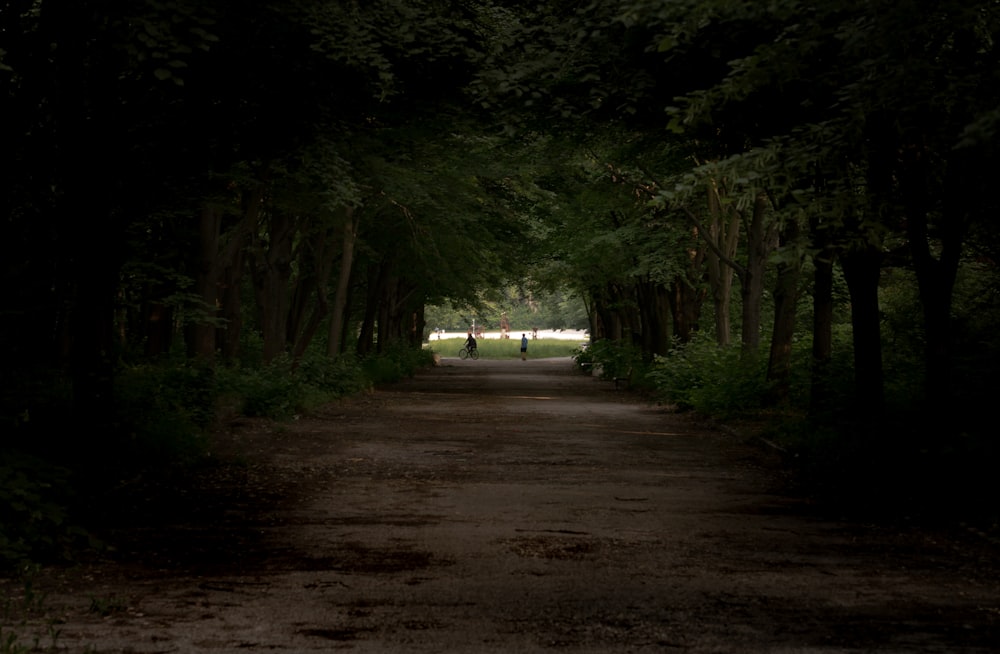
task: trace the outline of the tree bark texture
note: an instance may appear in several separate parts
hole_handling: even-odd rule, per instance
[[[898,154],[898,145],[894,137],[893,118],[882,110],[868,116],[866,125],[868,144],[865,174],[867,210],[863,216],[851,212],[845,216],[844,230],[849,242],[841,252],[840,259],[851,301],[851,317],[854,354],[856,406],[855,416],[866,422],[879,419],[884,415],[884,370],[882,356],[880,308],[878,294],[883,256],[881,239],[877,235],[879,218],[887,207],[893,206],[893,173]]]
[[[701,282],[705,276],[704,264],[706,255],[706,247],[690,247],[687,254],[688,262],[688,269],[685,275],[676,275],[670,286],[671,310],[673,317],[674,334],[680,342],[685,343],[691,341],[692,333],[698,329],[702,305],[708,291],[694,284]],[[699,231],[696,227],[694,231],[696,239]]]
[[[327,354],[331,357],[338,357],[344,350],[345,317],[348,304],[348,296],[354,261],[354,255],[359,223],[359,215],[351,206],[344,209],[339,272],[331,310],[327,348]]]
[[[741,348],[744,353],[756,353],[760,347],[760,327],[764,286],[764,278],[768,257],[777,245],[777,231],[774,225],[768,221],[770,202],[765,194],[761,193],[756,198],[747,231],[747,263],[740,276],[742,305],[741,324]]]
[[[288,328],[288,338],[292,346],[293,365],[297,365],[311,343],[322,322],[329,313],[329,307],[327,287],[336,258],[333,251],[337,244],[335,234],[336,226],[327,224],[323,228],[316,230],[313,236],[306,235],[299,240],[296,257],[299,264],[299,274],[295,285],[291,312]]]
[[[906,218],[906,231],[923,310],[925,339],[925,391],[928,407],[937,406],[948,407],[952,396],[951,374],[952,326],[951,316],[954,287],[969,218],[966,195],[962,178],[973,174],[962,169],[963,159],[962,154],[955,154],[953,166],[945,173],[945,194],[943,206],[943,215],[934,225],[934,240],[937,257],[933,254],[929,212],[932,204],[927,188],[932,182],[927,159],[929,155],[924,148],[915,145],[905,150],[899,173],[901,191]]]
[[[663,285],[649,280],[637,283],[638,304],[641,321],[642,347],[643,353],[650,358],[654,355],[666,355],[669,351],[671,345],[670,338],[670,313],[669,292]]]
[[[810,412],[813,416],[819,416],[828,412],[831,407],[830,387],[830,364],[833,355],[832,330],[834,311],[833,291],[834,269],[834,249],[824,244],[813,258],[814,272],[813,307],[813,335],[811,367]],[[815,234],[813,242],[817,246]]]
[[[266,240],[258,235],[256,245],[253,249],[254,259],[255,282],[263,343],[263,359],[266,364],[286,352],[287,321],[290,298],[289,284],[292,273],[292,248],[295,229],[295,219],[283,210],[267,215],[268,232]]]
[[[783,405],[789,402],[792,362],[792,349],[802,261],[801,256],[797,253],[798,247],[799,226],[796,219],[788,219],[781,231],[779,250],[783,248],[787,251],[778,265],[775,293],[775,311],[767,375],[767,379],[771,386],[771,402],[776,405]]]
[[[693,288],[684,278],[677,278],[671,286],[671,311],[673,318],[673,331],[680,342],[685,343],[690,342],[693,334],[698,328],[701,308],[705,295],[705,291]]]
[[[267,185],[266,181],[259,181],[249,190],[243,191],[239,221],[225,234],[224,243],[219,254],[219,292],[221,308],[222,325],[216,331],[216,346],[225,361],[235,360],[240,355],[240,342],[243,324],[242,285],[246,270],[247,252],[252,236],[258,228],[265,199]]]
[[[359,332],[356,349],[359,355],[364,356],[372,352],[375,346],[377,320],[382,287],[386,282],[388,271],[385,265],[372,264],[368,266],[367,275],[368,283],[363,317]]]
[[[880,418],[884,410],[884,373],[883,369],[878,291],[881,267],[881,253],[871,245],[863,249],[845,252],[840,259],[851,300],[851,316],[854,351],[856,402],[859,418]]]
[[[713,300],[716,337],[717,343],[721,346],[729,345],[731,338],[731,324],[730,313],[732,282],[734,270],[729,263],[733,261],[739,241],[740,229],[740,216],[731,205],[724,205],[722,201],[722,192],[714,179],[708,189],[709,224],[707,237],[713,242],[715,248],[709,248],[705,255],[709,284]]]
[[[195,279],[195,292],[201,302],[200,313],[204,314],[191,327],[190,351],[194,357],[207,361],[214,359],[216,347],[216,320],[218,316],[219,302],[218,284],[219,280],[219,245],[222,216],[221,210],[206,203],[202,208],[199,221],[199,245]]]

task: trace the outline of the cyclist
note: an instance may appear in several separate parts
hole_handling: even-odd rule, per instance
[[[465,345],[466,349],[471,353],[472,351],[477,349],[477,342],[473,334],[469,331]]]

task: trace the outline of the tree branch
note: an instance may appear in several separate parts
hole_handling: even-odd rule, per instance
[[[708,231],[702,224],[699,218],[687,207],[683,205],[678,206],[686,215],[696,229],[699,236],[707,245],[712,252],[724,263],[729,266],[741,276],[746,274],[745,267],[725,255],[714,241],[708,237]],[[657,188],[663,188],[662,184],[658,181],[654,175],[644,167],[640,166],[640,170],[648,177]]]

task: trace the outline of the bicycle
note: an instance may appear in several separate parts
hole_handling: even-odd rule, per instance
[[[459,358],[463,360],[470,357],[474,360],[479,359],[479,354],[478,349],[474,348],[464,347],[459,351]]]

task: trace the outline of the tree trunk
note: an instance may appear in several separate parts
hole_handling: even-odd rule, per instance
[[[588,320],[590,327],[590,337],[592,342],[610,338],[608,327],[609,313],[606,308],[603,294],[592,289],[588,306]]]
[[[930,202],[927,191],[929,180],[927,154],[923,148],[912,147],[906,149],[907,154],[899,174],[906,216],[907,237],[917,279],[924,319],[925,347],[926,407],[950,407],[952,397],[951,373],[952,325],[951,315],[954,286],[969,218],[965,191],[962,187],[965,178],[974,176],[971,171],[963,171],[964,160],[962,154],[955,154],[951,165],[946,174],[946,189],[943,218],[936,223],[935,237],[938,251],[937,259],[932,255],[928,213]]]
[[[425,312],[425,304],[421,303],[416,309],[411,312],[411,322],[409,332],[409,345],[414,348],[420,348],[423,344],[423,335],[426,327]]]
[[[585,305],[585,309],[588,321],[589,341],[591,344],[603,338],[603,327],[600,323],[596,302],[592,296],[584,296],[583,300]]]
[[[355,210],[351,207],[345,207],[340,266],[331,314],[327,348],[328,356],[336,358],[343,350],[345,321],[345,317],[348,304],[348,296],[359,222],[359,218]]]
[[[670,338],[670,315],[669,294],[662,284],[647,280],[637,284],[639,310],[642,322],[641,332],[642,336],[642,347],[644,354],[652,358],[653,355],[666,355],[669,351],[671,345]]]
[[[884,410],[884,393],[878,289],[880,276],[881,254],[875,247],[869,246],[863,249],[844,253],[840,259],[852,304],[852,317],[857,414],[862,419],[880,418]]]
[[[853,339],[856,404],[855,416],[865,422],[881,419],[884,414],[884,374],[882,357],[881,330],[878,291],[880,281],[882,260],[881,245],[873,228],[862,221],[860,216],[852,213],[845,217],[846,236],[853,241],[841,254],[840,259],[851,301],[851,314]],[[875,224],[885,208],[895,205],[893,195],[896,184],[894,173],[899,154],[894,118],[885,111],[876,111],[866,116],[867,146],[866,187],[867,215]]]
[[[311,245],[306,247],[304,243],[313,239],[309,236],[305,236],[298,241],[299,247],[295,248],[292,258],[295,263],[295,273],[290,280],[289,296],[290,296],[288,315],[286,321],[286,341],[294,352],[305,329],[313,309],[317,304],[314,298],[319,295],[317,287],[320,285],[318,263],[315,257],[309,256],[304,250],[311,249]],[[315,239],[321,245],[323,238],[317,235]],[[326,304],[327,299],[323,298],[322,305]]]
[[[618,341],[623,338],[624,328],[622,324],[620,314],[607,308],[607,305],[602,305],[599,310],[599,319],[602,329],[603,338],[609,340]]]
[[[296,366],[308,348],[320,325],[329,312],[327,288],[334,261],[331,251],[334,247],[332,229],[328,226],[311,239],[305,238],[299,250],[300,274],[295,290],[293,305],[289,321],[289,339],[292,344],[292,364]],[[312,272],[302,275],[303,270]]]
[[[286,351],[287,319],[290,301],[289,292],[289,282],[292,272],[292,249],[295,221],[291,216],[283,211],[270,216],[269,242],[265,245],[255,248],[255,283],[261,319],[261,328],[263,343],[263,361],[267,364]]]
[[[678,276],[670,287],[670,305],[673,318],[673,333],[680,342],[685,343],[690,342],[694,332],[698,329],[702,304],[706,295],[706,291],[694,288],[685,278]]]
[[[242,287],[245,262],[245,249],[240,246],[230,260],[225,262],[220,276],[221,313],[224,325],[216,331],[217,347],[224,361],[233,361],[240,355],[240,339],[243,321],[242,312]]]
[[[686,343],[691,340],[693,332],[697,330],[700,317],[702,304],[706,295],[706,291],[695,287],[691,280],[702,280],[705,275],[704,264],[707,250],[704,246],[688,248],[688,270],[686,274],[676,276],[670,286],[670,305],[673,316],[674,328],[673,333],[681,343]],[[693,228],[693,236],[696,241],[699,237],[700,229]]]
[[[154,358],[169,352],[173,331],[173,309],[161,302],[151,302],[144,308],[143,315],[145,341],[144,352],[147,357]]]
[[[378,301],[382,295],[381,291],[387,272],[385,266],[373,264],[368,267],[368,283],[364,313],[357,343],[357,352],[361,357],[369,354],[375,345],[375,333],[380,306]]]
[[[721,346],[729,345],[731,338],[730,308],[731,302],[732,281],[734,270],[730,265],[738,245],[740,229],[740,220],[738,212],[724,207],[718,185],[713,181],[708,191],[708,203],[710,219],[707,236],[716,246],[707,250],[706,257],[709,284],[713,298],[716,336],[717,343]]]
[[[692,333],[696,329],[697,319],[694,313],[695,304],[688,298],[695,292],[679,275],[671,285],[670,307],[673,318],[673,332],[681,343],[690,343]]]
[[[747,249],[747,263],[740,278],[742,305],[741,328],[741,347],[744,354],[756,353],[760,347],[760,327],[764,286],[764,276],[768,257],[776,246],[777,232],[773,226],[769,226],[766,219],[770,203],[764,193],[757,195],[747,233],[748,240]]]
[[[642,325],[637,299],[636,282],[615,284],[614,289],[616,300],[613,305],[614,309],[617,314],[621,330],[620,338],[628,343],[641,349]]]
[[[216,324],[218,316],[219,298],[218,285],[219,277],[218,264],[219,244],[222,216],[221,211],[207,203],[201,210],[199,224],[199,246],[194,291],[201,301],[201,316],[190,328],[191,339],[189,348],[192,356],[207,361],[214,359],[216,342]]]
[[[397,302],[398,278],[394,275],[387,274],[384,283],[380,285],[380,293],[377,301],[378,313],[376,348],[376,352],[383,353],[394,339],[395,331],[395,321],[394,308]]]
[[[814,271],[813,309],[813,333],[810,401],[810,415],[819,416],[826,414],[831,408],[829,365],[832,359],[832,326],[834,311],[833,292],[834,250],[825,244],[820,247],[818,254],[813,257]],[[812,242],[817,246],[817,236]]]
[[[605,339],[617,341],[623,339],[624,328],[621,313],[614,308],[620,303],[614,283],[609,282],[597,295],[594,301],[598,327],[595,331],[595,340]]]
[[[662,283],[656,284],[656,320],[659,327],[654,339],[654,348],[653,353],[661,355],[667,355],[673,346],[671,327],[672,320],[670,310],[670,290]]]
[[[293,366],[297,366],[311,343],[323,321],[329,313],[329,307],[326,297],[326,283],[316,285],[316,295],[314,304],[307,321],[294,342],[292,352]]]
[[[240,220],[227,234],[228,238],[219,256],[220,262],[219,288],[223,324],[216,332],[217,347],[225,361],[233,361],[239,356],[240,342],[243,324],[242,298],[243,282],[246,266],[247,248],[252,236],[258,230],[268,182],[261,180],[248,192],[244,190]]]
[[[383,353],[395,344],[400,342],[409,343],[411,339],[411,331],[414,324],[413,309],[418,305],[415,301],[415,293],[418,287],[404,278],[391,274],[383,285],[383,291],[379,300],[378,351]]]
[[[778,265],[778,273],[775,291],[775,311],[767,375],[767,379],[771,386],[771,404],[776,405],[783,405],[789,402],[792,364],[792,352],[801,268],[801,256],[796,253],[798,246],[799,226],[797,220],[789,219],[781,231],[779,248],[785,248],[790,251]]]

